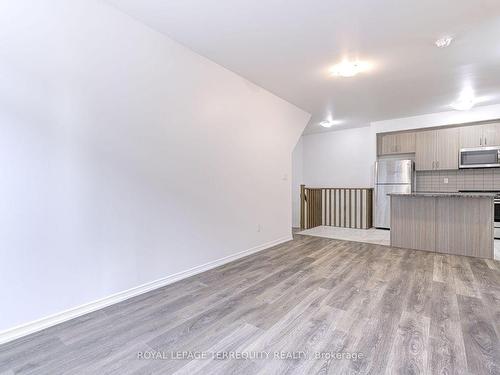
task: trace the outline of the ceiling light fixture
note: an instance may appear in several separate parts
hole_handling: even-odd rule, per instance
[[[330,69],[330,73],[334,76],[348,77],[352,77],[356,75],[369,69],[371,65],[365,62],[359,61],[355,62],[344,61],[335,65]]]
[[[439,48],[444,48],[449,47],[452,41],[453,41],[453,37],[450,36],[446,36],[436,40],[435,43],[435,45]]]
[[[473,91],[472,88],[468,87],[463,90],[460,95],[458,99],[450,105],[453,109],[463,111],[470,110],[478,101],[475,96]]]
[[[341,123],[341,121],[326,120],[321,122],[320,121],[319,125],[325,128],[329,128],[335,125],[337,125]]]

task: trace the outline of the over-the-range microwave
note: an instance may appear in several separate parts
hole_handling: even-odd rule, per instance
[[[464,148],[460,149],[459,158],[459,168],[479,168],[500,167],[500,146],[490,146],[486,147]]]

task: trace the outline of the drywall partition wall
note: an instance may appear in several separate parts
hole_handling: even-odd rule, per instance
[[[373,161],[371,154],[376,152],[372,140],[369,126],[365,127],[313,134],[303,136],[303,170],[304,182],[307,186],[328,187],[371,187]]]
[[[0,206],[0,300],[0,331],[250,249],[289,238],[291,231],[291,153],[309,118],[308,114],[233,73],[196,54],[107,5],[97,1],[17,0],[0,3]]]
[[[296,228],[300,227],[300,186],[303,182],[303,138],[301,137],[297,143],[293,151],[292,156],[292,225]]]

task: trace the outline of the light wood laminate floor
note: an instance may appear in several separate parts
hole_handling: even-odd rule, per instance
[[[384,246],[296,235],[294,240],[171,285],[153,291],[7,344],[0,346],[0,374],[351,374],[500,374],[500,262],[393,248]],[[213,359],[213,355],[248,355],[251,359]],[[188,358],[195,354],[209,357],[200,359]],[[177,359],[171,359],[172,351],[177,352]],[[355,360],[347,358],[355,355],[363,356]],[[297,357],[279,359],[280,355]]]

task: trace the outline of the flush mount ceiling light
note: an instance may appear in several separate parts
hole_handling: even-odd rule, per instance
[[[465,88],[461,93],[458,99],[450,105],[453,109],[463,111],[470,110],[478,101],[475,96],[474,91],[470,88]]]
[[[369,69],[371,65],[365,62],[358,61],[356,62],[344,61],[330,68],[330,72],[332,76],[348,77],[352,77],[356,75]]]
[[[319,125],[325,128],[329,128],[335,125],[337,125],[341,123],[341,121],[326,120],[321,122],[320,121]]]
[[[439,48],[444,48],[449,47],[452,41],[453,41],[453,37],[450,36],[446,36],[436,40],[435,43],[435,45]]]

